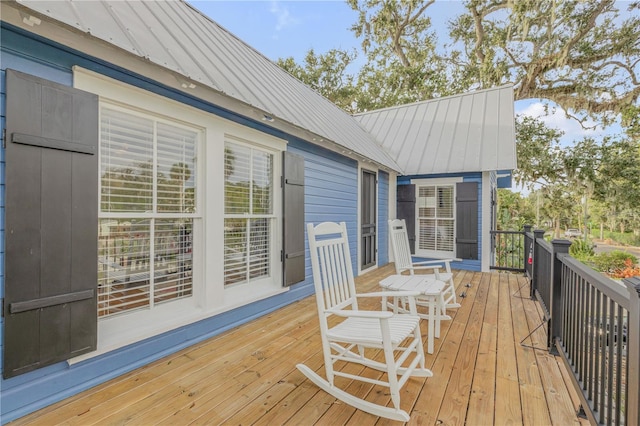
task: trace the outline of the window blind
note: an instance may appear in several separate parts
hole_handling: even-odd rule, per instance
[[[146,117],[107,107],[101,109],[101,213],[98,248],[99,256],[99,317],[141,309],[152,309],[154,305],[192,296],[192,234],[196,200],[198,131],[162,121],[150,116]]]
[[[272,234],[275,221],[273,214],[273,154],[256,148],[227,141],[225,148],[225,195],[224,246],[225,250],[224,267],[225,285],[248,282],[270,276]]]

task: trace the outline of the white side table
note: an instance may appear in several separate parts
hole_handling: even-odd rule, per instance
[[[417,291],[422,294],[417,297],[416,304],[420,306],[428,306],[428,314],[417,313],[420,317],[428,320],[428,331],[427,352],[432,354],[434,350],[434,337],[440,337],[440,322],[444,319],[452,319],[447,315],[442,314],[446,308],[443,295],[446,283],[432,278],[419,275],[392,275],[379,282],[380,286],[386,290],[392,290]],[[398,298],[394,298],[392,305],[383,299],[383,303],[393,308],[394,312],[406,312]]]

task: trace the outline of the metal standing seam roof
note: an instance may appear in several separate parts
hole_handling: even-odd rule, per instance
[[[398,165],[364,129],[347,113],[283,70],[267,58],[190,5],[181,0],[159,1],[76,1],[66,0],[46,1],[16,0],[19,4],[40,14],[67,25],[151,62],[180,74],[198,83],[265,112],[277,120],[281,120],[320,136],[392,170],[400,171]]]
[[[354,116],[366,130],[376,138],[399,165],[404,175],[509,170],[516,169],[516,155],[513,87],[510,85],[394,107],[358,114]]]

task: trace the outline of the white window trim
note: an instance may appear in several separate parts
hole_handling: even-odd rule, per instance
[[[453,186],[453,220],[454,224],[453,235],[453,251],[419,250],[416,243],[415,256],[419,257],[439,259],[440,258],[456,258],[456,245],[455,241],[457,233],[457,206],[456,199],[457,195],[455,183],[464,182],[463,177],[451,177],[449,178],[435,178],[431,179],[427,178],[417,179],[412,179],[411,184],[416,184],[416,198],[417,200],[419,186]],[[419,224],[418,205],[416,202],[415,211],[415,229],[419,230]],[[416,239],[418,239],[419,235],[416,235]]]
[[[241,306],[243,300],[261,300],[251,297],[256,295],[265,294],[281,293],[283,289],[282,284],[282,265],[279,251],[282,247],[282,221],[277,219],[282,218],[282,192],[278,183],[279,178],[282,174],[282,161],[281,152],[286,146],[276,146],[249,139],[250,135],[239,136],[235,134],[225,134],[225,144],[228,142],[264,151],[273,155],[273,178],[274,182],[273,203],[273,210],[271,216],[275,217],[275,227],[271,244],[271,252],[272,256],[270,265],[271,277],[243,283],[232,284],[225,287],[225,299]],[[227,217],[224,213],[224,203],[222,203],[223,217]],[[223,253],[221,259],[225,258]]]
[[[109,105],[119,105],[126,109],[166,118],[174,122],[181,122],[190,127],[201,129],[202,133],[199,150],[197,182],[198,218],[194,220],[193,297],[159,305],[152,311],[137,311],[100,319],[98,323],[98,346],[97,351],[69,360],[70,365],[154,336],[287,291],[289,287],[281,287],[281,276],[277,278],[278,285],[268,285],[249,288],[241,285],[228,289],[224,289],[222,264],[224,233],[223,229],[224,205],[219,201],[224,199],[224,157],[223,152],[225,138],[240,139],[278,152],[286,150],[287,141],[227,120],[215,115],[110,78],[74,65],[74,87],[99,95],[101,104],[106,101]],[[278,166],[274,173],[276,182],[281,173],[281,155],[276,155]],[[281,220],[278,224],[278,243],[281,247]],[[281,268],[277,267],[276,272],[281,275]]]

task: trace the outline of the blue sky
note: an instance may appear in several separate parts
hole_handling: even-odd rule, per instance
[[[317,54],[325,52],[333,48],[350,49],[359,47],[359,42],[350,30],[351,25],[357,21],[357,14],[342,0],[326,0],[320,1],[302,0],[286,1],[272,0],[232,1],[211,0],[188,1],[206,15],[273,61],[279,58],[290,57],[301,63],[308,50],[313,48]],[[565,132],[564,141],[568,143],[587,135],[594,135],[602,133],[582,129],[578,123],[573,120],[568,120],[561,109],[545,116],[543,103],[533,100],[516,102],[516,112],[534,116],[542,116],[548,126],[559,128]],[[436,28],[445,28],[446,22],[462,11],[462,2],[454,0],[440,0],[428,9]]]

